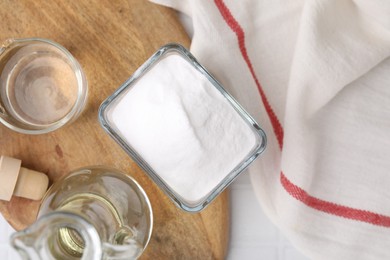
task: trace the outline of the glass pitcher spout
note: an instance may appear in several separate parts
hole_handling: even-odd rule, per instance
[[[63,212],[59,211],[50,213],[42,217],[31,226],[22,231],[14,233],[11,237],[11,244],[19,253],[23,259],[39,260],[44,259],[85,259],[97,260],[102,258],[102,250],[99,235],[93,225],[78,215],[68,212]],[[80,250],[82,244],[83,249]]]
[[[84,168],[75,171],[62,180],[55,183],[48,191],[42,201],[36,222],[25,230],[15,233],[11,238],[11,243],[18,251],[24,259],[40,260],[53,259],[86,259],[90,260],[109,259],[137,259],[143,252],[151,237],[153,219],[151,206],[146,194],[138,183],[130,177],[114,169],[100,166]]]

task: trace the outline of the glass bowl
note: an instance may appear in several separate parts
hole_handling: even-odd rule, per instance
[[[10,39],[4,42],[0,49],[0,122],[9,128],[20,133],[29,134],[41,134],[53,131],[73,121],[79,116],[85,105],[87,97],[87,82],[81,67],[75,58],[62,46],[50,40],[38,38],[27,38],[23,39]]]

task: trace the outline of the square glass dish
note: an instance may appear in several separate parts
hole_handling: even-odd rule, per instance
[[[180,44],[169,44],[162,47],[137,70],[127,81],[102,103],[99,110],[99,120],[102,127],[134,160],[167,195],[183,210],[191,212],[199,212],[213,200],[242,172],[263,152],[266,146],[266,134],[254,120],[204,67]]]

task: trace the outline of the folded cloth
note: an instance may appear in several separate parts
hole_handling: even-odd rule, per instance
[[[191,50],[201,63],[205,65],[227,89],[255,118],[267,132],[269,141],[266,153],[249,168],[251,179],[259,201],[270,218],[289,238],[294,245],[311,259],[390,259],[390,23],[390,1],[384,0],[302,0],[298,1],[232,0],[199,1],[181,0],[153,0],[159,3],[175,8],[192,18],[194,33],[191,46]]]

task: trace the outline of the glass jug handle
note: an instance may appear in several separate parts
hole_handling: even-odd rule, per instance
[[[114,237],[115,243],[112,244],[108,243],[103,243],[103,255],[108,259],[137,259],[141,255],[143,251],[143,247],[137,240],[137,233],[136,229],[131,229],[127,227],[123,227],[119,230],[118,230]]]

